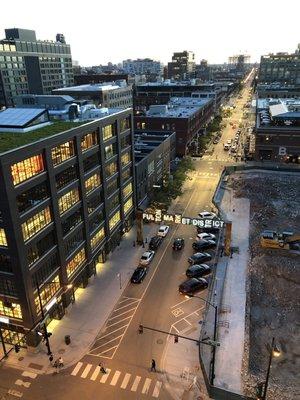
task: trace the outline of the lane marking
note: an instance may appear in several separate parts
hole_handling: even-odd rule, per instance
[[[103,375],[101,379],[100,380],[101,383],[105,383],[109,376],[111,371],[111,369],[106,369],[106,373],[104,374]]]
[[[150,378],[146,378],[144,385],[142,389],[142,394],[148,394],[149,389],[152,381]]]
[[[107,334],[103,336],[98,337],[96,341],[104,338],[122,329],[128,325],[123,325],[122,327],[118,328],[115,330],[111,332],[110,332]]]
[[[25,371],[23,371],[22,374],[22,376],[27,377],[31,377],[29,378],[35,379],[37,376],[37,374],[33,372]]]
[[[124,306],[118,308],[113,311],[114,312],[116,312],[129,306],[133,304],[138,302],[139,301],[134,301]]]
[[[110,385],[115,386],[121,374],[121,372],[120,371],[116,371],[110,383]]]
[[[76,376],[83,364],[82,362],[78,362],[74,369],[73,370],[71,374],[71,375]]]
[[[116,345],[112,347],[106,350],[105,350],[98,354],[99,355],[105,354],[106,353],[112,350],[113,349],[114,349],[118,346]],[[108,358],[110,357],[106,357],[104,358]],[[93,355],[92,353],[91,355]]]
[[[130,312],[131,311],[135,310],[135,307],[122,313],[116,316],[109,318],[108,321],[115,319],[121,316]]]
[[[102,367],[98,366],[97,366],[94,371],[90,379],[90,380],[95,381],[97,378],[100,372],[100,368]]]
[[[15,385],[27,387],[25,388],[29,388],[31,384],[31,382],[27,382],[20,379],[18,379],[15,381]]]
[[[131,391],[135,392],[137,390],[139,383],[141,379],[141,378],[140,376],[136,376],[136,377],[133,384],[131,388]]]
[[[81,378],[86,378],[89,372],[93,365],[91,364],[87,364],[87,365],[81,375]]]
[[[23,396],[23,393],[22,393],[18,391],[13,389],[9,389],[7,393],[10,395],[20,398]]]
[[[129,316],[127,317],[126,317],[119,321],[112,324],[106,326],[106,328],[108,328],[112,326],[114,326],[127,319],[132,318]]]
[[[104,346],[109,343],[114,341],[123,336],[121,335],[117,336],[116,338],[112,339],[109,341],[99,346],[93,348],[92,350],[95,350]],[[98,338],[97,340],[99,340]]]
[[[158,398],[162,384],[162,382],[158,381],[157,382],[153,391],[153,392],[152,396],[156,398]]]
[[[177,306],[182,304],[186,302],[191,300],[191,298],[187,298],[189,299],[186,299],[170,307],[173,308],[177,307]],[[193,239],[192,237],[191,239]]]
[[[123,389],[127,389],[126,388],[129,382],[131,375],[132,374],[126,373],[124,378],[120,387]]]

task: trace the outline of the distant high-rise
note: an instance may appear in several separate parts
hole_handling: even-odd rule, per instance
[[[196,64],[195,63],[195,54],[190,51],[184,51],[182,52],[175,52],[172,57],[172,62],[168,63],[168,78],[178,80],[185,80],[194,77]]]
[[[56,34],[56,42],[48,40],[46,41],[37,40],[35,31],[24,29],[15,28],[11,29],[5,29],[5,39],[0,40],[0,106],[10,106],[14,105],[13,97],[24,94],[50,94],[54,88],[70,86],[74,83],[73,76],[72,62],[70,45],[65,43],[65,39],[63,34]]]
[[[144,75],[162,75],[163,66],[161,62],[147,58],[145,59],[138,59],[134,60],[128,59],[123,61],[123,69],[126,73],[131,74]]]

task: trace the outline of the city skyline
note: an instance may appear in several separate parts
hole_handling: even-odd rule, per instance
[[[123,60],[149,57],[167,64],[175,51],[189,50],[195,52],[197,64],[202,59],[207,59],[210,64],[228,62],[228,57],[235,54],[244,53],[251,55],[251,62],[259,62],[260,56],[274,52],[294,52],[300,40],[296,12],[300,7],[296,1],[292,0],[290,5],[295,11],[286,22],[282,17],[280,9],[275,7],[276,0],[269,9],[268,2],[260,3],[254,0],[252,9],[240,10],[238,0],[231,0],[224,4],[218,0],[200,6],[196,1],[190,0],[188,7],[183,8],[180,1],[160,3],[154,0],[151,9],[138,9],[141,5],[135,0],[100,5],[93,1],[89,3],[90,7],[76,11],[72,10],[71,18],[66,17],[70,12],[69,8],[56,0],[52,3],[52,8],[47,8],[47,19],[43,20],[42,10],[34,9],[36,1],[30,0],[25,4],[17,0],[15,12],[0,21],[1,38],[4,38],[4,29],[16,27],[36,30],[38,40],[55,40],[56,33],[63,33],[71,47],[73,60],[78,61],[80,65],[87,66],[111,63],[119,63]],[[272,29],[280,23],[280,30]],[[158,21],[153,25],[154,18]],[[202,42],[201,37],[206,38]]]

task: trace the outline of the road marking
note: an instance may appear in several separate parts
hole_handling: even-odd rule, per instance
[[[142,389],[142,394],[148,394],[149,389],[152,381],[150,378],[146,378],[144,385]]]
[[[94,347],[92,350],[95,350],[104,346],[111,342],[115,341],[116,340],[121,337],[123,336],[121,335],[117,336],[116,338],[109,340],[111,341],[106,342],[103,344],[99,346]],[[98,340],[101,339],[100,337]]]
[[[103,351],[97,355],[99,356],[110,359],[110,357],[106,357],[102,355],[104,354],[112,350],[112,349],[116,349],[118,346],[116,345],[108,349]],[[90,353],[88,353],[91,355],[94,355]]]
[[[106,369],[106,373],[104,374],[103,375],[101,379],[100,380],[101,383],[105,383],[108,378],[111,371],[111,369]]]
[[[125,320],[131,318],[131,316],[127,316],[129,317],[126,317],[119,321],[112,324],[106,326],[106,328],[108,328],[112,326],[116,325]]]
[[[116,371],[110,383],[110,385],[115,386],[121,374],[121,372],[120,371]]]
[[[89,372],[93,365],[91,364],[87,364],[87,365],[81,375],[81,378],[86,378]]]
[[[173,310],[172,309],[172,313],[176,318],[185,313],[184,312],[181,308],[177,308]]]
[[[18,391],[13,389],[9,389],[7,393],[10,395],[20,398],[23,396],[23,393],[22,393]]]
[[[136,376],[136,377],[131,388],[132,389],[130,390],[135,392],[137,390],[139,383],[141,379],[141,378],[140,376]]]
[[[162,384],[162,382],[158,381],[157,382],[154,388],[152,396],[156,398],[158,398]]]
[[[31,382],[27,382],[20,379],[18,379],[15,381],[15,385],[27,387],[25,388],[29,388],[31,384]]]
[[[29,378],[35,379],[37,376],[37,374],[33,372],[25,371],[23,371],[22,376],[27,377],[31,377]]]
[[[126,388],[129,382],[131,375],[132,374],[126,373],[124,378],[120,387],[123,389],[127,389]]]
[[[83,364],[82,362],[78,362],[71,374],[71,375],[76,376],[78,372],[82,366]]]
[[[172,306],[171,305],[171,309],[178,306],[179,305],[180,305],[186,302],[191,300],[191,298],[187,298],[189,299],[186,299]]]
[[[101,367],[99,366],[97,366],[94,371],[90,379],[91,380],[95,381],[97,378],[99,374]]]
[[[97,339],[97,340],[105,338],[105,337],[110,335],[118,331],[127,326],[128,325],[123,325],[122,327],[115,329],[117,330],[112,331],[105,335],[101,336],[98,338]]]
[[[135,307],[122,313],[116,316],[109,318],[108,321],[115,319],[125,314],[126,314],[131,311],[135,310]]]
[[[113,311],[114,312],[116,312],[129,306],[139,301],[136,300],[124,306],[118,308]]]

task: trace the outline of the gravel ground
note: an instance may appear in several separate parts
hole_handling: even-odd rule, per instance
[[[246,394],[254,397],[256,384],[265,380],[271,342],[273,335],[282,352],[279,358],[273,359],[269,382],[268,399],[294,400],[300,398],[300,275],[300,254],[294,251],[261,248],[259,241],[259,235],[265,228],[280,231],[291,230],[300,234],[300,175],[285,174],[253,173],[231,175],[229,185],[234,189],[236,197],[249,198],[251,203],[250,240],[250,261],[247,284],[246,337],[242,376]]]

